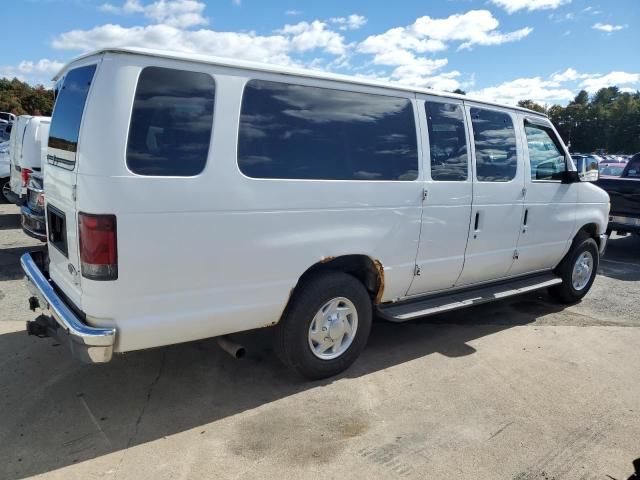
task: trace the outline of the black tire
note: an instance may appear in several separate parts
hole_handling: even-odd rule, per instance
[[[334,376],[350,367],[365,348],[370,332],[372,320],[372,301],[367,291],[359,280],[345,273],[336,271],[327,271],[315,274],[304,281],[294,294],[281,320],[276,327],[275,342],[276,352],[285,365],[291,367],[308,379],[316,380]],[[354,305],[357,315],[357,327],[351,344],[341,355],[334,359],[321,359],[313,353],[309,344],[309,331],[314,318],[324,304],[337,297],[344,297]]]
[[[12,203],[12,201],[6,194],[5,196],[5,192],[10,180],[9,178],[4,178],[0,179],[0,203],[4,204],[8,203]]]
[[[571,249],[557,267],[555,272],[564,282],[549,288],[550,295],[561,303],[570,304],[578,302],[587,294],[591,287],[596,276],[599,264],[599,251],[596,241],[592,238],[586,235],[580,235],[574,241]],[[573,285],[572,278],[573,269],[576,262],[584,252],[589,252],[593,260],[593,267],[591,271],[591,275],[585,286],[579,290],[575,289]]]

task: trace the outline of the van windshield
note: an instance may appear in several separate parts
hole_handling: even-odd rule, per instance
[[[77,147],[80,125],[89,88],[96,69],[96,64],[70,70],[66,75],[59,90],[52,117],[48,145],[51,150],[47,156],[48,163],[54,164],[73,169],[75,164]]]

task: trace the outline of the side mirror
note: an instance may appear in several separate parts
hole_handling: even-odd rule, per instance
[[[599,165],[597,160],[584,156],[580,156],[575,159],[575,164],[580,182],[596,182],[599,178]]]
[[[562,172],[562,176],[561,183],[565,184],[569,184],[574,183],[581,181],[579,176],[579,172],[571,170],[564,170],[566,171]]]

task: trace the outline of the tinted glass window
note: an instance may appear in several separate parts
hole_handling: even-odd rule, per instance
[[[617,166],[605,165],[600,168],[600,174],[602,175],[619,177],[622,173],[625,167],[621,166]]]
[[[630,164],[626,173],[626,177],[629,177],[636,178],[640,177],[640,154],[637,154],[633,156],[629,162]]]
[[[246,176],[260,178],[359,180],[415,180],[418,174],[418,160],[415,124],[411,102],[407,99],[255,80],[247,84],[243,96],[239,137],[238,156],[239,167]]]
[[[95,64],[70,70],[64,78],[56,101],[49,133],[48,146],[60,151],[47,155],[48,162],[73,168],[75,163],[79,131],[88,91],[96,69]]]
[[[215,86],[213,78],[209,74],[155,67],[147,67],[140,73],[134,101],[127,146],[127,165],[132,172],[142,175],[167,176],[193,176],[201,172],[204,168],[208,154],[212,128]]]
[[[431,179],[442,181],[463,181],[467,179],[468,171],[468,159],[464,118],[464,114],[461,105],[433,102],[425,102],[427,118],[430,150],[431,168]]]
[[[510,181],[515,177],[517,169],[517,156],[515,130],[511,117],[506,113],[476,108],[471,108],[472,123],[473,127],[476,158],[476,176],[479,181],[488,181],[499,182]]]
[[[566,169],[566,164],[564,154],[553,131],[549,128],[528,123],[525,123],[525,130],[527,138],[529,157],[531,179],[536,180],[561,180],[562,174]]]

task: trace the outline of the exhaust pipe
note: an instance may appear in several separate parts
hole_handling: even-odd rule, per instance
[[[241,359],[246,355],[246,351],[245,347],[233,341],[227,336],[222,336],[220,337],[216,337],[216,340],[220,348],[236,359]]]

